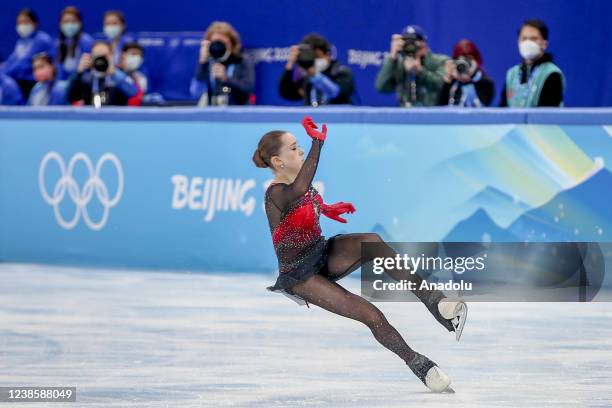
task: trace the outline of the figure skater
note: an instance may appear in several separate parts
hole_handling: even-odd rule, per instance
[[[286,295],[301,305],[312,303],[330,312],[362,322],[370,329],[378,342],[399,356],[428,388],[436,392],[451,391],[449,377],[431,360],[410,348],[398,332],[375,305],[339,285],[336,281],[346,276],[371,259],[361,259],[361,242],[384,242],[376,233],[338,234],[326,240],[321,234],[319,219],[320,213],[339,222],[347,222],[340,215],[356,211],[352,203],[325,204],[315,188],[311,184],[316,171],[321,149],[327,136],[327,125],[323,125],[321,131],[308,115],[302,122],[307,134],[312,138],[311,148],[306,159],[294,136],[289,132],[278,130],[268,132],[261,139],[253,156],[256,166],[262,168],[271,167],[275,178],[265,192],[265,208],[279,265],[279,275],[274,285],[266,289]],[[463,300],[456,298],[448,298],[439,290],[413,290],[415,294],[441,324],[449,331],[454,331],[459,340],[467,314],[467,306]],[[395,281],[405,280],[414,281],[418,289],[423,278],[404,269],[394,270],[386,271]],[[390,246],[384,245],[389,252],[383,256],[395,257],[396,253]]]

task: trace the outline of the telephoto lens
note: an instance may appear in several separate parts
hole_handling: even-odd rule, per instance
[[[215,61],[221,62],[226,61],[230,54],[230,51],[223,42],[219,41],[212,41],[209,47],[209,52],[211,56]]]
[[[93,63],[92,65],[94,70],[100,73],[104,73],[108,70],[109,64],[108,59],[104,56],[99,56],[95,58],[94,57]]]
[[[314,51],[309,44],[299,44],[299,51],[297,60],[297,64],[304,69],[308,69],[314,66],[315,56]]]
[[[404,40],[404,44],[402,52],[405,56],[414,58],[416,55],[420,47],[420,40],[415,34],[411,33],[407,33],[402,35],[402,39]]]
[[[471,68],[472,64],[470,61],[463,57],[460,57],[455,60],[454,61],[458,74],[463,75],[468,74]]]

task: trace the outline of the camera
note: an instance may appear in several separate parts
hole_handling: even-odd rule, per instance
[[[314,62],[316,57],[314,50],[310,44],[303,43],[298,45],[299,51],[297,59],[297,64],[302,68],[306,70],[314,66]]]
[[[415,58],[417,53],[422,46],[422,42],[421,38],[417,35],[413,33],[406,33],[401,36],[404,41],[404,45],[401,53],[407,57]]]
[[[469,75],[471,69],[473,68],[474,62],[469,59],[465,57],[461,56],[454,60],[453,61],[454,64],[459,75]]]
[[[99,56],[95,58],[94,58],[92,62],[92,66],[93,70],[99,73],[106,73],[109,67],[109,62],[105,56]]]
[[[209,53],[215,62],[221,62],[226,61],[229,57],[231,52],[222,41],[212,41],[209,46]]]

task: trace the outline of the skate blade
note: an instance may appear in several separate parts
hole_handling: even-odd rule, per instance
[[[456,317],[451,321],[454,328],[457,343],[460,340],[464,327],[467,317],[467,304],[463,302],[458,305],[456,313]]]
[[[445,298],[438,306],[438,310],[443,317],[451,321],[456,337],[456,341],[459,341],[464,327],[467,316],[467,304],[461,298]]]
[[[449,387],[445,388],[447,389],[442,392],[444,393],[454,394],[456,393],[454,389],[453,388],[449,386]]]

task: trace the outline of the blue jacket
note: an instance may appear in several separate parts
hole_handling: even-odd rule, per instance
[[[100,91],[106,95],[104,105],[127,105],[128,99],[134,96],[138,93],[138,88],[135,84],[133,79],[117,68],[114,74],[106,76],[102,78],[96,77],[89,70],[81,74],[77,72],[73,74],[68,82],[67,97],[69,102],[83,101],[87,105],[91,105],[93,93],[92,88],[95,80],[96,81]]]
[[[46,52],[54,59],[56,52],[52,38],[46,33],[37,29],[27,38],[19,38],[16,43],[14,50],[5,62],[1,70],[3,73],[10,76],[16,80],[34,80],[32,70],[32,57],[37,54],[42,52]]]
[[[63,105],[68,105],[67,96],[67,81],[55,81],[45,82],[37,82],[34,86],[28,98],[27,105],[32,106]]]
[[[60,80],[66,80],[76,71],[80,59],[83,53],[90,53],[94,41],[93,37],[86,33],[82,32],[75,50],[75,54],[73,58],[66,57],[64,62],[59,61],[60,56],[59,54],[60,38],[56,39],[56,47],[58,51],[57,60],[57,78]],[[66,38],[66,43],[69,48],[72,40],[71,38]]]
[[[21,91],[14,79],[4,74],[0,73],[0,105],[23,105],[23,99]]]

